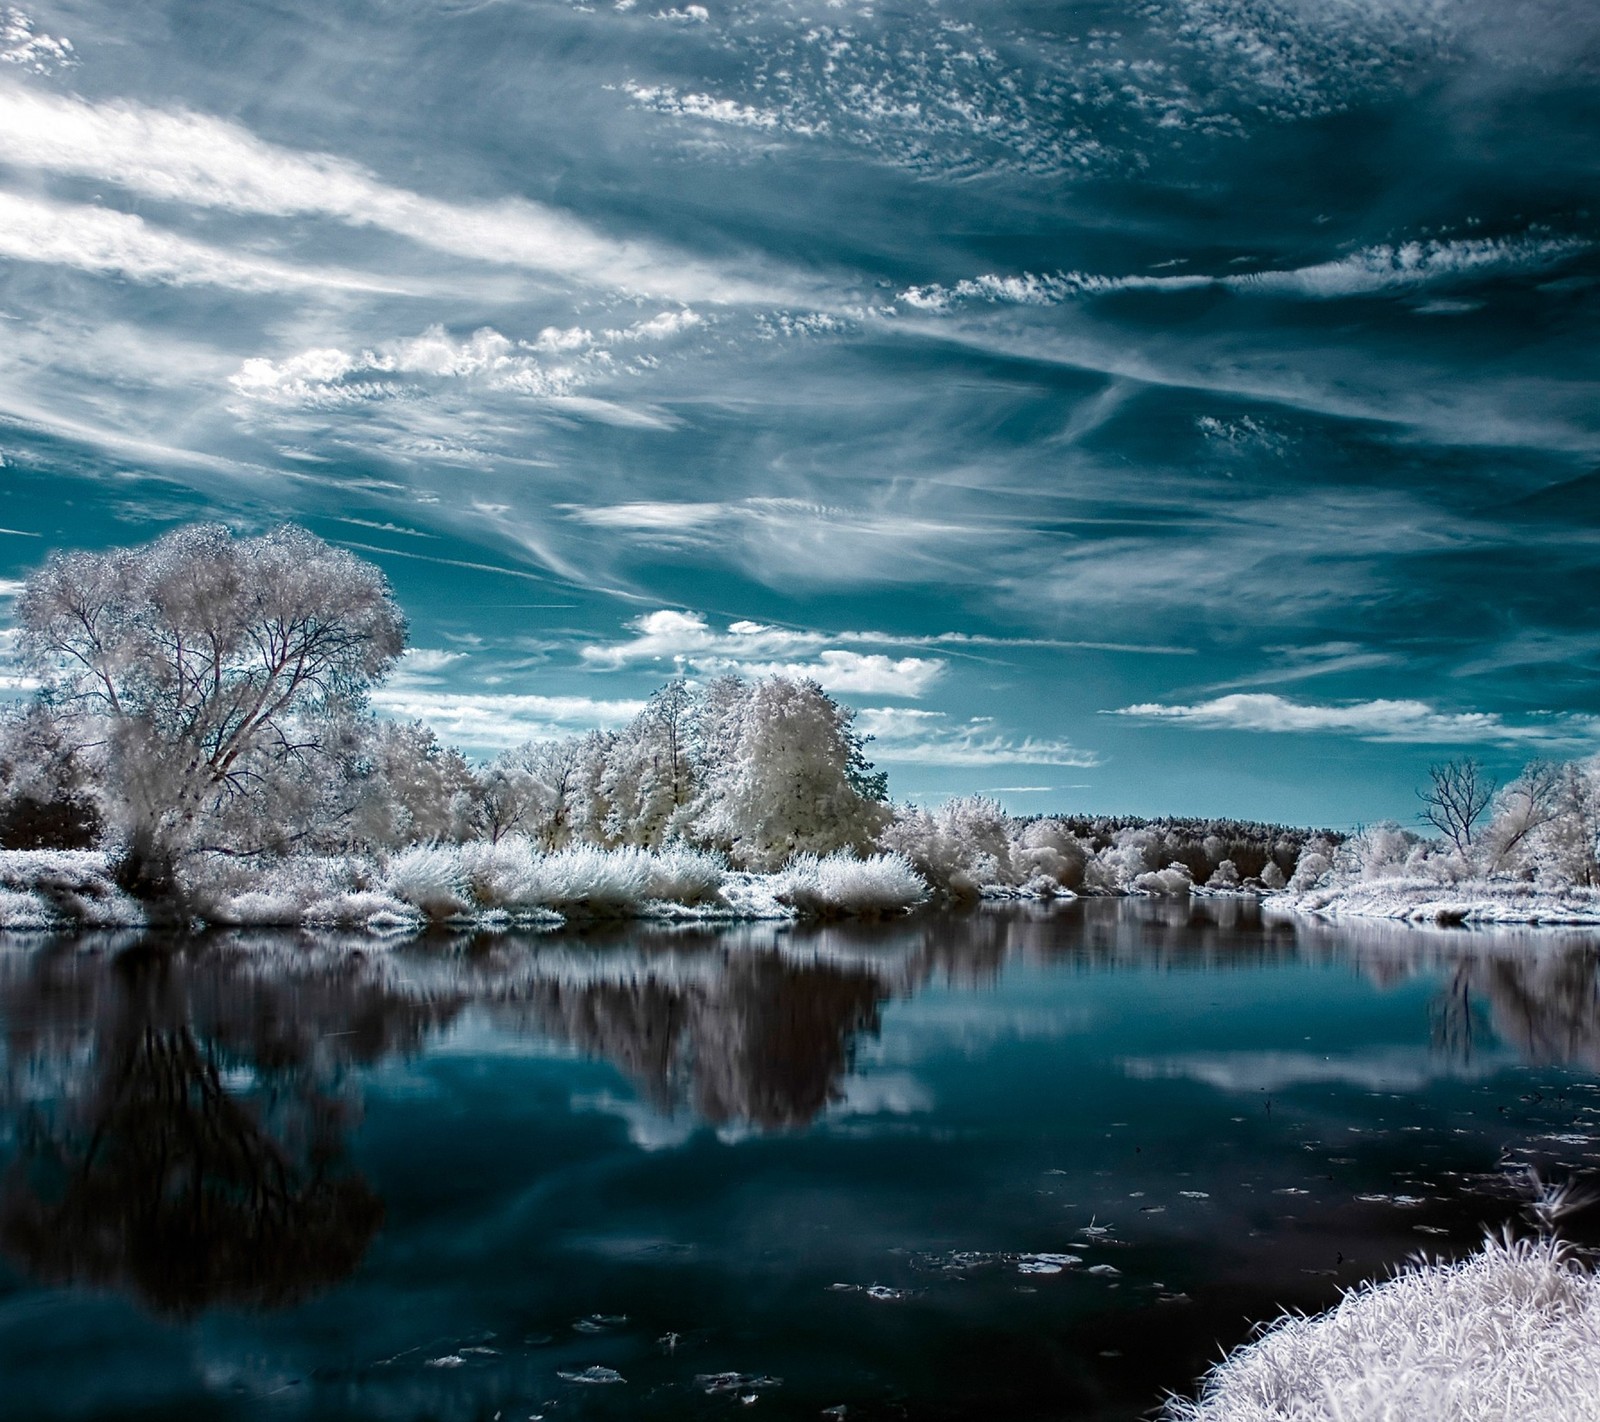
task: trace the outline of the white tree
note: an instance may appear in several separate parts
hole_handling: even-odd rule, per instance
[[[609,843],[656,848],[683,831],[687,809],[699,786],[699,768],[693,747],[696,700],[687,683],[679,678],[657,691],[637,718],[608,747],[604,786],[608,807],[605,831]]]
[[[107,760],[109,816],[127,839],[124,874],[131,886],[156,894],[167,885],[177,855],[207,840],[205,830],[226,820],[233,834],[249,828],[251,804],[262,808],[295,777],[324,777],[330,752],[342,762],[350,747],[349,721],[364,708],[367,687],[389,669],[405,646],[406,625],[380,570],[292,525],[260,537],[237,539],[221,525],[193,525],[139,548],[58,554],[30,577],[15,606],[26,654],[43,681],[46,700],[61,714],[96,729]]]
[[[481,786],[461,752],[441,744],[432,730],[420,722],[405,723],[373,722],[366,729],[360,755],[360,793],[351,837],[355,847],[393,847],[423,841],[463,841],[471,836],[481,811]]]
[[[704,787],[694,806],[693,834],[754,870],[773,870],[798,853],[826,854],[843,849],[867,854],[889,817],[888,807],[872,794],[883,782],[865,761],[862,739],[852,729],[853,712],[832,700],[815,681],[773,676],[751,683],[723,677],[706,688],[698,730],[706,755]]]

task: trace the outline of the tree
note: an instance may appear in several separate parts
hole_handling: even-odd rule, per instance
[[[364,708],[368,687],[389,670],[405,646],[406,624],[379,569],[293,525],[243,540],[215,524],[184,526],[141,548],[57,554],[30,577],[15,606],[26,656],[42,680],[46,703],[82,728],[94,728],[107,765],[107,816],[126,839],[123,874],[130,887],[154,894],[169,890],[177,858],[190,847],[252,850],[251,843],[207,844],[205,830],[227,810],[233,834],[248,833],[250,801],[262,806],[294,776],[325,776],[325,751],[349,746],[348,721]]]
[[[863,741],[852,729],[853,712],[832,700],[814,680],[772,676],[753,683],[721,677],[705,690],[698,733],[707,753],[704,787],[694,806],[693,833],[753,869],[773,870],[798,853],[826,854],[843,848],[866,854],[891,815],[887,805],[862,793],[858,785],[876,783],[862,752]]]
[[[1488,869],[1491,874],[1500,872],[1522,857],[1531,847],[1539,831],[1556,817],[1560,808],[1563,768],[1555,762],[1536,760],[1527,765],[1519,776],[1495,797],[1491,819],[1483,838],[1489,853]]]
[[[45,705],[34,702],[0,713],[0,849],[86,848],[93,844],[101,828],[100,813],[94,801],[92,756],[87,748],[77,743],[62,720]]]
[[[1417,793],[1423,804],[1422,819],[1440,831],[1462,856],[1467,856],[1473,846],[1475,825],[1493,799],[1496,787],[1477,760],[1470,757],[1429,766],[1429,784]]]
[[[645,708],[608,748],[604,787],[608,806],[606,825],[607,842],[657,849],[681,829],[685,811],[698,787],[699,769],[692,745],[696,708],[695,698],[686,681],[677,678],[652,695]]]

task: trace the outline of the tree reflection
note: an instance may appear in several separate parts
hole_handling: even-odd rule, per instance
[[[440,1005],[386,990],[357,964],[285,966],[272,973],[246,955],[215,946],[166,949],[146,941],[111,955],[43,951],[8,959],[0,976],[0,1013],[7,1024],[5,1094],[16,1113],[15,1154],[0,1183],[0,1250],[41,1280],[129,1290],[159,1312],[188,1315],[216,1302],[263,1308],[291,1304],[346,1276],[362,1258],[383,1217],[382,1204],[367,1182],[347,1164],[344,1140],[358,1106],[344,1085],[344,1067],[374,1049],[380,1054],[439,1017]]]

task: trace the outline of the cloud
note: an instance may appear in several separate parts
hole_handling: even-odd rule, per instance
[[[17,8],[8,8],[0,12],[0,63],[15,65],[24,70],[43,75],[74,66],[78,63],[71,40],[35,32],[32,19]]]
[[[1184,292],[1215,287],[1244,295],[1264,295],[1319,300],[1372,295],[1476,277],[1549,267],[1593,249],[1594,243],[1582,239],[1530,234],[1522,237],[1416,241],[1368,246],[1343,257],[1297,268],[1222,275],[1191,274],[1114,276],[1076,271],[1050,274],[983,275],[947,285],[912,286],[899,292],[898,301],[919,311],[942,313],[967,304],[1050,306],[1122,292]]]
[[[998,728],[993,718],[977,717],[958,722],[942,712],[892,707],[862,708],[855,721],[856,730],[873,738],[868,754],[874,762],[959,767],[1010,765],[1091,767],[1099,763],[1096,755],[1060,739],[1027,736],[1019,738]]]
[[[355,353],[338,347],[311,348],[277,360],[257,356],[246,360],[228,382],[236,393],[257,402],[323,409],[392,398],[413,392],[422,383],[465,382],[496,393],[548,400],[588,414],[602,413],[619,422],[660,424],[659,417],[639,417],[607,402],[575,397],[573,392],[596,374],[618,370],[612,347],[629,342],[660,342],[700,324],[702,318],[690,309],[665,311],[628,327],[598,332],[577,328],[565,332],[546,327],[534,341],[515,341],[489,326],[459,339],[437,324],[415,337],[397,339]]]
[[[377,228],[455,257],[552,274],[629,292],[661,294],[687,300],[778,303],[795,298],[772,282],[750,282],[647,243],[609,238],[570,216],[520,198],[482,205],[449,203],[385,184],[358,164],[332,154],[298,151],[268,143],[239,124],[187,110],[161,109],[129,102],[98,103],[0,85],[0,161],[55,174],[104,181],[146,198],[198,207],[278,217],[322,216],[357,228]]]
[[[313,288],[393,294],[399,289],[353,273],[290,265],[259,256],[228,252],[148,225],[140,217],[95,206],[61,203],[0,192],[0,256],[31,262],[71,267],[96,274],[119,275],[139,282],[170,285],[211,285],[252,292],[273,292]]]
[[[507,748],[529,741],[624,725],[644,709],[644,702],[635,700],[603,700],[584,697],[460,692],[443,687],[421,684],[398,677],[372,693],[371,703],[379,713],[399,721],[422,720],[444,740],[479,751]]]
[[[1521,724],[1509,724],[1496,712],[1442,713],[1423,701],[1381,699],[1341,704],[1302,704],[1272,693],[1236,693],[1193,704],[1140,703],[1104,713],[1146,720],[1178,722],[1207,729],[1351,735],[1372,742],[1435,744],[1570,744],[1600,739],[1600,717],[1564,715]]]
[[[638,635],[618,643],[584,645],[579,655],[591,666],[616,670],[637,663],[670,662],[678,672],[708,677],[730,672],[753,677],[775,675],[812,678],[828,691],[920,697],[945,674],[946,662],[938,658],[896,657],[838,646],[840,642],[866,640],[851,634],[832,634],[772,626],[745,620],[733,622],[723,632],[713,629],[701,613],[660,610],[636,618],[629,624]]]

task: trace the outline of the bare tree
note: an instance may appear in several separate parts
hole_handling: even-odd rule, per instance
[[[1468,757],[1429,766],[1429,784],[1417,793],[1423,804],[1422,819],[1440,831],[1462,855],[1467,855],[1473,843],[1475,825],[1493,799],[1496,786],[1475,758]]]

